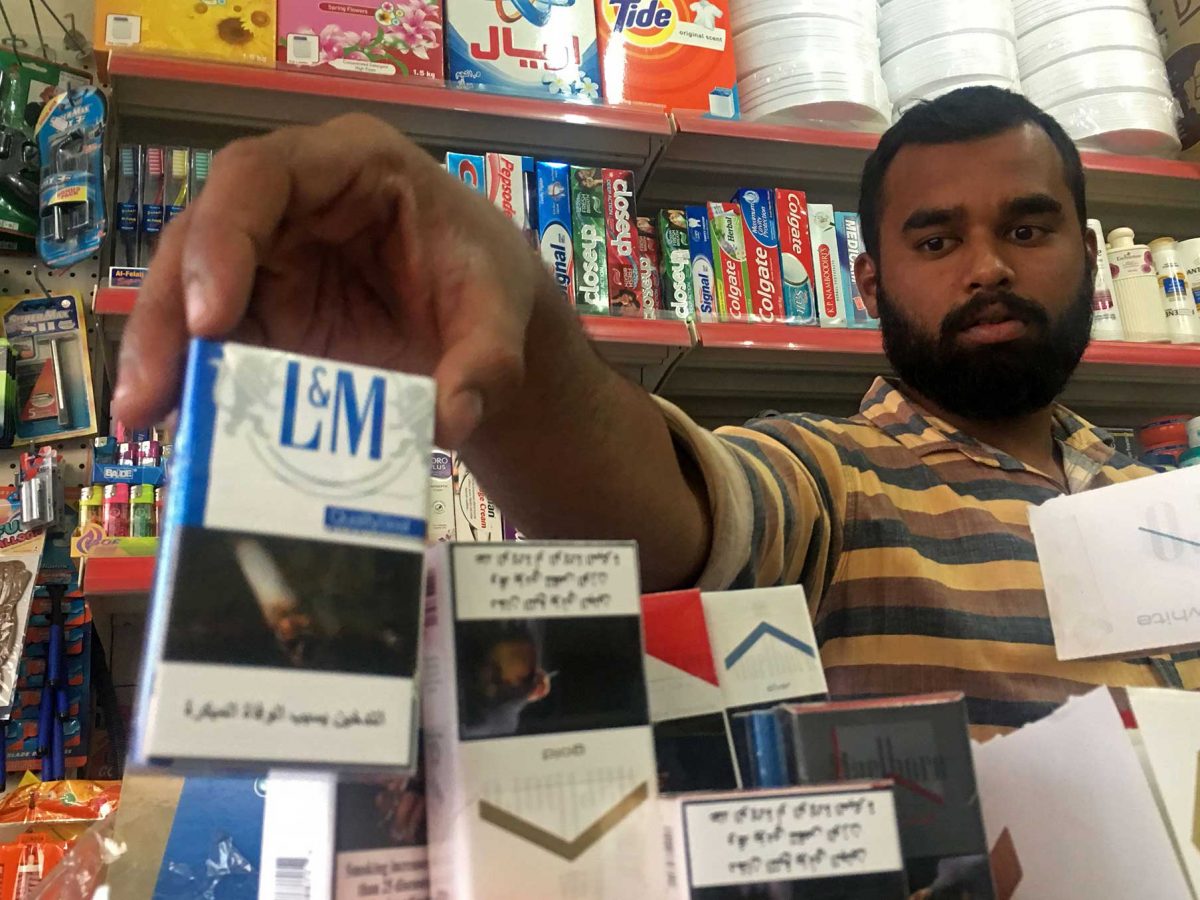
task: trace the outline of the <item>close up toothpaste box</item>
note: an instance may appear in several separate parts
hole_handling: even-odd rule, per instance
[[[536,232],[536,211],[531,207],[535,196],[534,179],[534,162],[532,157],[488,152],[486,156],[487,194],[492,203],[531,238]]]
[[[610,313],[614,314],[642,316],[642,308],[637,247],[636,215],[633,174],[630,170],[603,169]]]
[[[608,258],[606,246],[604,183],[602,170],[598,168],[570,166],[570,198],[573,226],[575,270],[575,302],[580,312],[595,314],[609,313]]]
[[[542,259],[555,278],[566,297],[573,303],[575,295],[574,266],[574,248],[569,185],[570,167],[563,163],[539,161],[536,165],[539,237],[539,245]]]
[[[847,323],[850,328],[878,329],[879,325],[878,319],[871,317],[859,291],[854,270],[856,261],[863,249],[859,218],[858,213],[836,212],[835,219],[838,241],[840,268],[840,279]]]
[[[693,316],[695,312],[693,289],[692,268],[686,213],[682,210],[660,210],[658,221],[660,252],[661,287],[664,307],[676,319],[685,320]]]

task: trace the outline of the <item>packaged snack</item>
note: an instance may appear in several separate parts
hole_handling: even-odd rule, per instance
[[[750,319],[757,322],[773,323],[784,319],[783,286],[780,258],[777,218],[773,191],[743,188],[735,194],[734,200],[740,207],[744,225],[744,236],[749,277]]]
[[[840,274],[841,268],[834,212],[830,204],[809,204],[808,209],[812,251],[817,272],[818,298],[818,309],[820,325],[824,327],[847,327],[847,322],[842,294]]]
[[[547,267],[553,274],[568,300],[573,303],[575,298],[574,249],[570,200],[570,167],[564,163],[538,161],[536,166],[539,237],[540,252]]]
[[[657,318],[663,306],[660,276],[660,257],[659,238],[655,221],[647,217],[638,216],[637,221],[637,243],[640,293],[642,312],[645,318]]]
[[[236,7],[221,0],[198,0],[194,3],[169,3],[162,0],[98,0],[95,7],[94,38],[97,51],[136,50],[260,66],[274,66],[276,57],[276,0],[240,0]]]
[[[808,214],[808,205],[805,192],[778,188],[775,193],[780,243],[786,319],[795,324],[815,326],[818,322],[816,305],[814,301],[815,283]]]
[[[695,312],[692,279],[692,270],[686,213],[682,210],[668,210],[660,211],[658,221],[660,256],[661,287],[664,307],[675,319],[686,320],[692,317]]]
[[[703,205],[690,205],[685,208],[692,273],[693,293],[698,318],[702,321],[716,321],[719,308],[724,304],[721,280],[716,274],[707,207]]]
[[[717,203],[709,202],[708,207],[712,249],[714,264],[720,273],[722,287],[719,299],[718,315],[722,320],[741,321],[747,320],[747,285],[748,279],[743,219],[737,203]]]
[[[608,256],[606,245],[605,204],[605,190],[602,170],[598,168],[571,166],[570,171],[570,184],[576,270],[576,304],[582,313],[607,314],[609,309]]]
[[[641,290],[639,284],[633,175],[630,170],[602,169],[604,183],[605,225],[610,313],[620,315],[641,315]]]

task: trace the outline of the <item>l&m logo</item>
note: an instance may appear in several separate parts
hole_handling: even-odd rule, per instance
[[[679,8],[675,0],[602,0],[601,7],[604,18],[614,34],[621,34],[625,43],[644,48],[655,48],[669,43],[680,20]]]
[[[555,7],[572,7],[577,0],[495,0],[495,4],[498,15],[502,21],[511,24],[524,19],[536,27],[543,27],[548,23],[552,12]],[[516,10],[515,14],[508,12],[507,7],[508,3]]]
[[[353,373],[343,369],[330,374],[325,365],[315,365],[305,374],[299,361],[289,361],[287,367],[280,444],[284,447],[319,453],[358,455],[366,437],[365,448],[370,459],[378,461],[382,458],[384,414],[387,384],[383,376],[374,376],[370,380],[360,406],[359,393]]]

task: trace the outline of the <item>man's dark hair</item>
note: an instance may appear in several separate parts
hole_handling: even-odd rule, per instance
[[[859,212],[865,252],[879,263],[879,226],[882,188],[886,173],[897,153],[906,145],[929,145],[964,142],[989,137],[1026,123],[1034,123],[1050,137],[1062,160],[1067,183],[1073,195],[1081,227],[1086,227],[1085,176],[1078,150],[1058,122],[1023,96],[997,87],[979,86],[958,89],[931,101],[923,101],[910,109],[882,135],[877,147],[865,163],[861,181]]]

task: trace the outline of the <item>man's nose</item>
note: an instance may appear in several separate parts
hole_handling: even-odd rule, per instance
[[[996,239],[990,237],[974,239],[968,247],[967,294],[973,294],[983,291],[1011,290],[1015,274],[1004,255],[1003,248]]]

